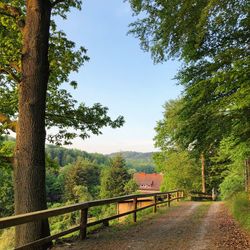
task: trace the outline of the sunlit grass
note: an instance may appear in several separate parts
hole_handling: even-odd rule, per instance
[[[250,201],[248,198],[248,197],[247,193],[243,192],[235,195],[229,200],[228,199],[227,203],[233,216],[241,225],[241,226],[249,232],[250,232]]]

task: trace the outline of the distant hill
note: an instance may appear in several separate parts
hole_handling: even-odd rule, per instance
[[[92,162],[96,162],[97,164],[104,165],[108,165],[110,161],[109,157],[102,154],[96,153],[88,153],[88,152],[76,149],[69,149],[67,148],[54,145],[46,145],[46,152],[48,156],[59,164],[59,166],[64,166],[75,162],[79,159],[81,158],[86,159]]]
[[[107,155],[95,153],[87,153],[87,152],[75,149],[69,149],[53,145],[46,145],[46,152],[49,157],[53,160],[57,162],[60,166],[64,166],[68,164],[73,163],[77,161],[77,159],[82,158],[87,159],[91,161],[95,161],[97,164],[104,165],[109,165],[110,159],[118,154],[122,154],[122,155],[126,161],[127,167],[129,169],[134,169],[131,171],[140,172],[152,173],[156,172],[155,166],[152,157],[153,153],[151,152],[146,153],[125,151],[123,152],[117,152]]]
[[[153,153],[154,152],[146,152],[146,153],[131,151],[120,151],[122,152],[117,152],[109,154],[106,156],[113,157],[119,154],[120,154],[126,159],[124,160],[130,161],[132,160],[145,162],[149,163],[153,163],[152,157]]]
[[[122,155],[126,161],[127,167],[129,169],[131,169],[136,172],[141,172],[152,173],[157,172],[155,165],[152,158],[153,156],[153,152],[148,152],[144,153],[140,152],[128,151],[117,152],[106,155],[97,153],[88,153],[88,152],[76,149],[70,149],[54,145],[50,145],[46,144],[46,153],[50,159],[54,160],[59,166],[64,166],[73,163],[77,161],[77,159],[83,158],[88,160],[92,162],[96,162],[97,164],[106,166],[110,164],[110,159],[118,154],[122,154]],[[9,137],[11,136],[7,136],[2,139],[7,140],[15,141],[15,138]]]
[[[151,173],[157,172],[156,169],[155,165],[152,158],[153,156],[153,152],[146,152],[146,153],[130,151],[120,151],[122,152],[117,152],[106,155],[112,158],[120,153],[124,158],[126,161],[127,165],[129,169],[135,169],[137,173],[138,172],[142,172]]]

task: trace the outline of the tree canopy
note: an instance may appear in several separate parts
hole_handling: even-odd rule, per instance
[[[169,152],[173,146],[178,146],[179,150],[186,150],[190,153],[196,152],[197,156],[203,152],[208,156],[207,163],[211,171],[207,177],[212,184],[215,179],[222,181],[220,170],[225,170],[224,177],[231,171],[242,177],[243,160],[249,157],[248,149],[250,144],[250,87],[249,72],[250,54],[249,45],[250,41],[249,16],[249,1],[225,0],[204,1],[190,0],[185,1],[143,0],[129,0],[133,11],[137,18],[135,22],[131,23],[129,33],[137,37],[143,50],[150,52],[155,63],[161,63],[173,57],[180,60],[184,63],[176,76],[177,81],[185,88],[180,99],[166,104],[163,120],[159,121],[156,128],[156,146],[160,147],[163,152]],[[236,161],[228,156],[221,159],[223,145],[230,140],[230,147],[240,148],[237,154],[241,156],[241,174],[227,165]]]
[[[102,127],[107,126],[114,128],[122,126],[124,122],[124,118],[120,116],[113,120],[108,115],[108,108],[103,106],[99,103],[94,104],[92,107],[88,107],[83,103],[78,104],[68,90],[61,88],[62,83],[67,83],[77,89],[78,82],[70,79],[70,73],[79,71],[80,67],[90,59],[86,54],[87,50],[82,46],[77,46],[74,42],[70,40],[62,30],[58,30],[54,17],[59,16],[66,19],[68,11],[72,8],[81,9],[81,1],[51,1],[52,11],[52,18],[50,26],[49,49],[49,79],[47,95],[46,114],[46,126],[48,130],[53,127],[57,127],[56,134],[51,132],[47,134],[47,140],[53,143],[64,144],[70,143],[71,140],[77,136],[84,138],[88,137],[92,134],[100,135]],[[16,130],[16,121],[18,117],[18,86],[22,78],[22,70],[21,66],[22,48],[23,26],[25,23],[25,16],[26,12],[25,1],[20,1],[14,0],[8,1],[0,0],[0,48],[0,123],[2,132],[6,132],[7,129]]]

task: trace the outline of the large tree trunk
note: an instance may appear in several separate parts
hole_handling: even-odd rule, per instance
[[[203,152],[201,155],[201,160],[202,172],[201,170],[202,174],[202,192],[205,193],[206,191],[206,187],[205,172],[205,157]]]
[[[26,16],[25,25],[23,31],[22,70],[22,80],[19,87],[19,116],[17,130],[17,136],[15,157],[14,180],[15,202],[15,214],[20,214],[38,210],[46,209],[45,168],[45,119],[46,97],[49,73],[48,52],[48,45],[51,8],[49,0],[26,0],[26,7],[27,12]],[[16,227],[16,231],[15,240],[16,246],[22,246],[24,244],[49,235],[49,225],[47,220],[26,224]],[[31,249],[46,249],[46,245],[40,248],[28,248]]]

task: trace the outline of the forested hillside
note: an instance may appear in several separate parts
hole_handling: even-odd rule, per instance
[[[102,154],[94,153],[88,153],[85,151],[80,150],[76,149],[70,149],[63,147],[52,145],[47,145],[46,148],[46,152],[50,159],[58,163],[59,166],[64,166],[68,164],[73,163],[77,161],[77,159],[82,158],[87,159],[90,161],[94,161],[98,164],[108,164],[110,160],[110,158]]]
[[[140,172],[153,173],[157,171],[153,160],[153,152],[145,152],[147,153],[128,151],[121,151],[123,152],[118,152],[107,155],[110,157],[113,157],[119,154],[121,154],[126,160],[128,169],[129,168],[131,168],[136,170],[136,172]]]
[[[70,149],[53,145],[46,145],[46,152],[50,159],[56,162],[60,166],[64,166],[76,162],[78,158],[83,158],[101,165],[106,165],[110,163],[110,159],[118,155],[122,155],[122,156],[126,161],[126,167],[129,169],[134,169],[135,172],[141,172],[152,173],[156,171],[154,163],[152,158],[153,154],[152,152],[145,153],[128,151],[112,153],[107,155],[96,153],[88,153],[88,152],[76,149]]]

